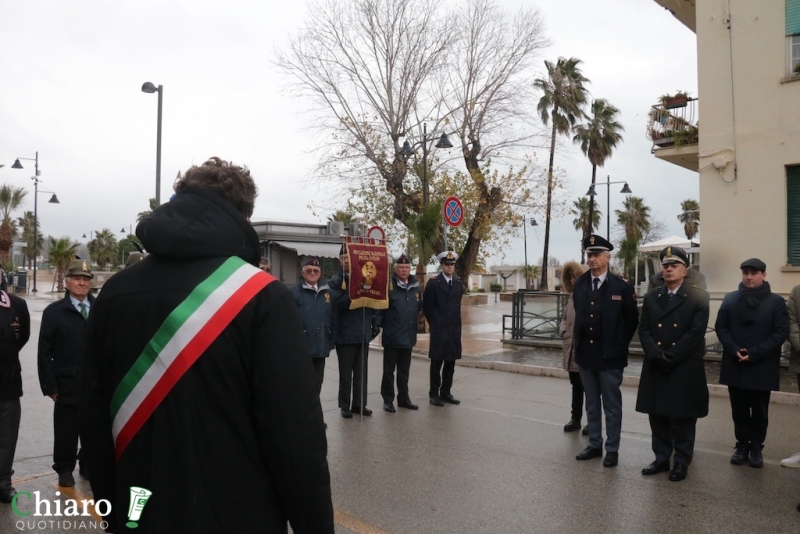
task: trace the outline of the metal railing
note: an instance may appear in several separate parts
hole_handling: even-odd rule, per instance
[[[646,135],[653,143],[652,149],[694,144],[698,144],[699,134],[699,124],[697,110],[697,98],[687,98],[680,104],[669,104],[665,102],[651,106]]]
[[[560,338],[559,329],[565,303],[567,302],[569,295],[565,293],[555,292],[543,292],[524,290],[520,290],[513,294],[511,325],[512,339],[537,338],[553,339]],[[505,317],[504,319],[504,332],[505,330]]]

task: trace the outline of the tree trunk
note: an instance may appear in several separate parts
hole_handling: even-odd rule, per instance
[[[583,235],[583,239],[581,245],[581,263],[585,264],[584,257],[585,259],[585,248],[583,243],[594,230],[593,220],[594,202],[594,195],[590,195],[590,200],[588,221],[583,226],[584,230]],[[592,164],[592,177],[591,182],[592,190],[593,192],[596,181],[596,165]]]
[[[543,253],[542,278],[541,277],[540,291],[549,291],[547,282],[548,278],[548,260],[551,214],[552,199],[554,154],[556,138],[556,126],[554,121],[552,129],[550,153],[547,180],[548,178],[546,212],[545,223],[545,236]],[[558,112],[555,108],[552,114]]]

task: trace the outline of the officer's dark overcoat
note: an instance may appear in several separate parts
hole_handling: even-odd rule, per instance
[[[438,275],[429,279],[426,285],[423,295],[423,311],[431,329],[429,357],[433,359],[452,360],[460,359],[462,354],[461,335],[461,312],[460,307],[464,289],[463,281],[454,275],[452,279],[452,288],[440,272]]]

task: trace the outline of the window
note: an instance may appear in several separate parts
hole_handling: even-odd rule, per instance
[[[788,265],[795,266],[800,266],[800,166],[791,166],[787,168],[787,249]]]
[[[787,69],[789,75],[800,75],[800,0],[786,0],[785,5],[785,33],[787,40]]]

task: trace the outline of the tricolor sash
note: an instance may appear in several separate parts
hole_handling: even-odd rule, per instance
[[[262,289],[275,280],[271,275],[237,257],[231,257],[192,291],[184,301],[173,310],[153,336],[118,386],[112,398],[111,405],[112,428],[117,460],[125,448],[179,380],[249,301]]]

